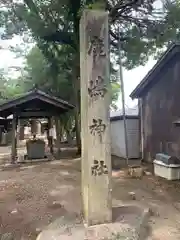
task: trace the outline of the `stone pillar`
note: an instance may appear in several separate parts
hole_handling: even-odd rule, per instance
[[[16,114],[13,115],[12,126],[12,142],[11,157],[11,163],[14,164],[16,160],[17,154],[17,119]]]
[[[80,23],[80,49],[81,83],[81,122],[82,156],[82,189],[85,221],[87,225],[107,223],[112,221],[112,197],[111,174],[110,126],[109,113],[110,98],[109,87],[109,58],[108,13],[103,11],[99,11],[85,10]]]

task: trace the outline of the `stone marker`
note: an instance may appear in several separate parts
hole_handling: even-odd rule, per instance
[[[82,192],[83,196],[84,218],[86,224],[91,225],[112,222],[112,214],[111,163],[110,140],[110,131],[109,108],[110,103],[109,84],[109,56],[108,13],[104,11],[85,10],[80,23],[80,56],[81,78],[81,111],[82,157]]]

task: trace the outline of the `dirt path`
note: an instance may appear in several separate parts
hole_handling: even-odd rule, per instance
[[[2,171],[0,173],[0,210],[1,216],[0,220],[2,233],[10,232],[14,234],[16,240],[34,240],[41,229],[60,216],[69,212],[81,217],[80,170],[80,159],[69,159],[29,165],[24,165],[20,168]],[[144,176],[142,180],[134,179],[130,179],[125,176],[124,170],[113,172],[113,193],[114,203],[122,204],[131,202],[130,197],[128,193],[132,191],[136,193],[136,198],[135,202],[142,205],[149,206],[153,211],[153,215],[150,222],[153,233],[151,239],[175,240],[180,238],[180,229],[179,225],[180,219],[180,182],[170,182],[150,176]]]
[[[0,175],[0,202],[1,224],[1,233],[9,232],[13,233],[17,240],[22,239],[35,239],[40,229],[66,212],[64,207],[72,212],[80,212],[80,175],[76,169],[66,163],[56,162],[45,163],[28,166],[26,165],[18,169],[2,171]]]
[[[121,171],[113,175],[116,175],[114,180],[113,195],[114,199],[119,200],[123,204],[129,201],[130,198],[128,192],[134,191],[136,198],[135,203],[151,208],[152,216],[150,220],[150,235],[149,239],[158,240],[179,240],[180,238],[180,186],[180,182],[176,182],[168,181],[161,179],[151,175],[142,177],[144,179],[130,179],[125,176],[124,171]]]

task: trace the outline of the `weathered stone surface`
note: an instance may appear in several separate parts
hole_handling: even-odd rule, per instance
[[[144,209],[137,206],[125,206],[119,208],[121,214],[117,217],[115,222],[111,223],[96,225],[88,227],[84,227],[82,223],[75,219],[70,217],[66,218],[67,217],[61,217],[51,224],[38,236],[37,240],[61,240],[59,239],[68,240],[104,240],[102,239],[113,240],[121,239],[128,240],[145,240],[147,236],[147,226],[149,218],[149,209]]]
[[[27,158],[30,159],[43,159],[45,156],[45,142],[43,140],[39,139],[32,139],[34,140],[29,140],[26,142],[27,154]]]
[[[38,240],[49,240],[64,239],[62,240],[69,239],[73,239],[72,236],[73,238],[76,234],[79,237],[78,240],[85,239],[82,237],[84,237],[82,229],[84,229],[84,227],[80,221],[80,220],[75,217],[77,216],[71,215],[67,215],[65,216],[67,217],[63,216],[53,222],[45,229],[40,234],[37,239]],[[81,237],[79,236],[81,233]],[[75,240],[76,238],[74,238]]]
[[[109,82],[109,52],[108,29],[108,13],[103,11],[98,11],[86,10],[83,14],[80,25],[80,49],[81,71],[81,122],[82,156],[82,191],[83,195],[84,217],[86,224],[89,225],[111,222],[112,220],[111,183],[111,159],[110,136],[109,105],[110,105]]]
[[[14,240],[14,238],[12,234],[13,233],[6,233],[1,236],[1,240]]]

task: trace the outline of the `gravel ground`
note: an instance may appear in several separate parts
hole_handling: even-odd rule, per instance
[[[75,208],[78,213],[80,210],[80,175],[76,165],[79,165],[79,161],[74,160],[72,165],[70,160],[48,162],[44,163],[28,164],[23,164],[21,167],[13,169],[8,169],[1,171],[0,178],[0,213],[1,233],[11,232],[15,236],[17,240],[24,239],[24,240],[35,239],[40,230],[58,217],[66,213],[65,207],[70,209],[73,213],[75,204],[77,204]]]
[[[80,169],[80,159],[76,158],[67,157],[60,161],[55,161],[43,163],[29,164],[25,164],[18,168],[0,171],[0,215],[1,233],[12,233],[16,240],[34,240],[40,231],[51,222],[59,217],[73,212],[77,217],[81,218]],[[132,179],[127,177],[125,169],[122,168],[121,171],[113,171],[113,204],[136,203],[152,209],[152,215],[150,223],[151,228],[149,233],[152,236],[148,239],[161,240],[173,240],[180,239],[180,182],[170,182],[155,177],[150,174],[141,179]],[[130,192],[134,192],[135,200],[131,200],[131,196]]]

